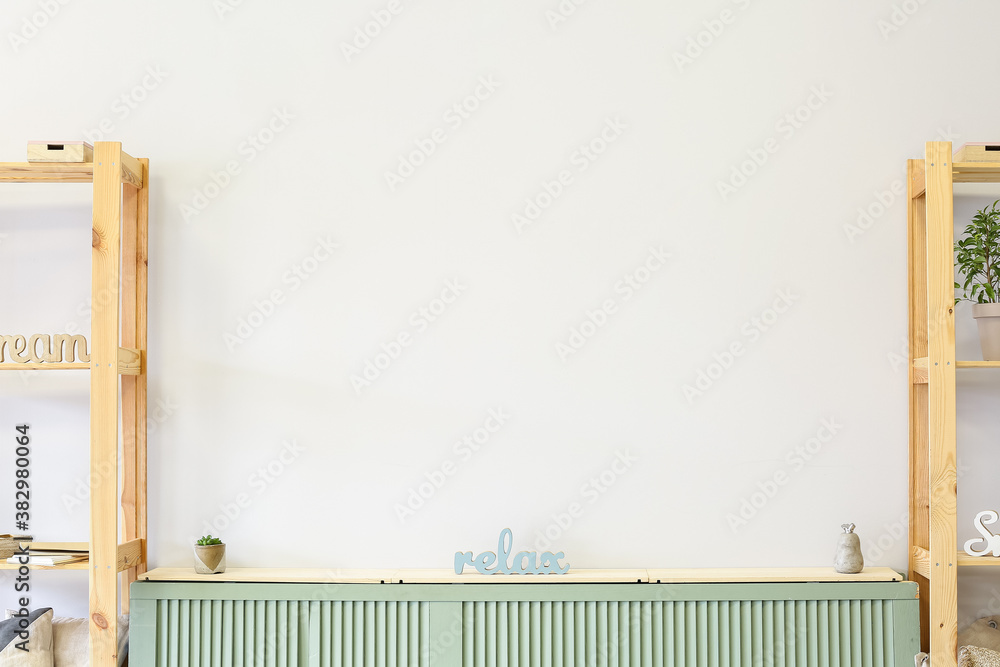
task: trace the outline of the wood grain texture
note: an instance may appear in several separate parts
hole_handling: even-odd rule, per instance
[[[87,183],[93,182],[95,168],[93,162],[75,163],[39,162],[35,163],[23,162],[21,163],[0,163],[0,182],[54,182]],[[141,174],[141,169],[137,172],[133,171],[136,167],[135,163],[142,162],[126,155],[124,161],[118,160],[118,167],[121,173],[121,181],[130,184],[135,187],[142,187],[144,180]]]
[[[6,363],[0,363],[0,371],[46,370],[88,370],[92,367],[90,363],[80,362],[44,363],[35,363],[31,362],[23,363]]]
[[[919,583],[921,595],[920,613],[921,650],[930,651],[929,618],[929,574],[926,563],[916,559],[917,549],[926,554],[929,547],[930,517],[928,427],[927,417],[928,377],[928,346],[926,236],[926,180],[925,159],[907,161],[908,188],[907,231],[908,259],[908,336],[909,356],[912,361],[909,372],[909,501],[908,505],[910,557],[908,565],[908,576]]]
[[[928,550],[914,545],[911,549],[910,560],[912,571],[916,574],[928,579],[930,570],[929,565],[929,554]]]
[[[122,180],[136,189],[142,189],[145,181],[144,176],[144,169],[141,161],[122,151],[121,155],[122,173]]]
[[[958,565],[964,567],[974,566],[983,567],[996,567],[1000,566],[1000,557],[984,556],[979,557],[971,556],[963,551],[959,551],[956,555],[958,561]]]
[[[473,571],[468,571],[462,574],[455,574],[454,569],[399,569],[392,574],[392,583],[484,583],[501,585],[508,584],[543,584],[592,583],[635,583],[648,581],[648,574],[646,569],[572,569],[566,574],[514,575],[492,574],[483,574]]]
[[[931,663],[937,667],[954,667],[957,663],[957,487],[955,397],[954,268],[953,250],[954,238],[951,142],[927,142],[925,165],[926,172],[927,280],[928,363],[928,407],[927,414],[929,461],[930,509],[929,561],[930,573],[930,645]]]
[[[135,343],[142,356],[141,363],[143,371],[135,380],[136,423],[135,428],[135,490],[136,538],[141,540],[143,552],[139,564],[127,573],[125,585],[125,598],[128,598],[128,585],[148,569],[146,548],[148,537],[147,500],[147,447],[148,415],[146,358],[148,342],[148,219],[150,186],[149,181],[149,160],[144,158],[139,160],[143,186],[137,193],[136,256],[135,286],[136,296]]]
[[[197,581],[265,583],[269,582],[334,583],[390,583],[394,570],[317,568],[227,568],[224,573],[208,575],[197,574],[192,567],[156,568],[139,575],[139,579],[145,581]]]
[[[923,159],[911,159],[907,161],[907,171],[908,181],[907,185],[908,193],[908,198],[910,202],[924,195],[926,190],[925,175],[925,164]]]
[[[24,163],[0,163],[0,181],[47,182],[66,182],[89,183],[93,181],[94,168],[92,163]]]
[[[484,575],[474,572],[456,575],[452,569],[339,569],[307,568],[228,568],[223,574],[201,575],[195,573],[193,567],[156,568],[139,577],[146,581],[196,581],[273,583],[296,582],[331,583],[481,583],[498,584],[631,583],[661,582],[665,583],[822,582],[883,582],[902,581],[902,575],[890,568],[870,567],[856,575],[837,574],[832,567],[650,569],[588,569],[572,570],[565,575]]]
[[[1000,144],[992,143],[976,142],[978,143],[966,143],[961,146],[954,152],[953,159],[954,163],[975,162],[987,162],[991,163],[1000,161],[1000,153],[996,149]],[[989,146],[994,150],[986,150]]]
[[[145,548],[142,540],[138,539],[134,539],[118,545],[117,550],[116,572],[122,572],[134,568],[142,561]],[[125,604],[126,594],[121,601],[124,608],[128,608]]]
[[[140,350],[132,348],[120,347],[118,354],[118,374],[125,376],[136,376],[142,374],[142,356]]]
[[[89,163],[93,161],[93,146],[83,141],[55,141],[51,142],[41,141],[29,141],[27,147],[27,162]]]
[[[121,502],[124,538],[139,544],[143,552],[138,555],[135,565],[123,573],[122,584],[124,592],[145,569],[146,557],[144,552],[147,534],[146,509],[146,495],[147,377],[144,366],[144,358],[147,342],[147,297],[148,233],[148,159],[136,160],[135,167],[144,186],[138,189],[126,184],[123,189],[123,209],[122,342],[134,348],[139,358],[139,372],[127,378],[122,377],[123,477]],[[127,613],[129,602],[127,595],[122,595],[122,613]]]
[[[953,164],[953,177],[955,183],[993,183],[1000,182],[1000,162],[985,163],[963,162],[957,162]]]
[[[88,560],[66,563],[52,566],[32,565],[27,566],[32,570],[86,570],[90,569]],[[8,563],[4,559],[0,564],[0,570],[16,570],[20,565]]]
[[[710,582],[726,583],[761,582],[829,582],[848,581],[881,582],[902,581],[905,577],[888,567],[865,567],[862,572],[855,574],[839,574],[831,567],[794,567],[792,568],[713,568],[648,570],[649,582],[654,583]]]
[[[92,484],[90,494],[90,603],[89,608],[90,664],[96,667],[109,667],[116,664],[118,600],[117,552],[118,538],[118,381],[121,221],[122,210],[121,145],[117,142],[98,142],[95,146],[93,196],[93,228],[101,242],[92,249],[92,294],[105,294],[107,298],[94,301],[91,328],[91,427],[90,470]]]
[[[138,365],[137,372],[121,379],[122,471],[121,509],[122,535],[127,542],[137,539],[136,489],[136,454],[138,431],[137,377],[141,371],[141,352],[138,348],[136,325],[137,311],[136,275],[139,189],[128,184],[123,186],[121,308],[121,344],[132,349]],[[123,573],[120,584],[126,589],[134,578],[132,571]],[[122,613],[127,613],[129,602],[127,596],[121,596]],[[122,562],[119,557],[119,571]]]

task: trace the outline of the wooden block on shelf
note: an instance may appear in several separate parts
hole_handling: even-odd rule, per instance
[[[49,142],[43,141],[28,141],[27,158],[28,163],[39,162],[76,163],[93,163],[93,146],[82,141]]]
[[[993,163],[1000,162],[1000,143],[965,143],[956,150],[953,157],[953,162],[982,162]]]

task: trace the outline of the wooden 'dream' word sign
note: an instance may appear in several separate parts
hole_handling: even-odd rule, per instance
[[[455,552],[455,574],[462,574],[465,566],[472,565],[480,574],[565,574],[569,572],[569,564],[560,565],[559,559],[565,557],[562,551],[556,553],[544,552],[539,557],[537,553],[522,551],[513,556],[513,560],[509,562],[512,544],[512,532],[508,527],[501,531],[498,543],[498,552],[483,552],[474,557],[472,552]],[[489,569],[495,563],[496,567]]]
[[[33,334],[27,338],[22,335],[0,335],[0,362],[8,361],[16,363],[63,363],[64,350],[67,356],[66,362],[75,362],[78,355],[80,362],[90,362],[86,338],[82,335],[58,334]]]
[[[990,510],[986,510],[978,513],[974,520],[974,525],[982,537],[968,540],[964,546],[965,552],[971,556],[978,557],[984,556],[990,554],[995,557],[1000,556],[1000,536],[994,535],[990,530],[986,528],[986,524],[995,524],[1000,516],[997,511]],[[983,549],[978,551],[973,548],[979,542],[983,542]]]

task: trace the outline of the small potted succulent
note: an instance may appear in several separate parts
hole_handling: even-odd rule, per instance
[[[226,567],[225,552],[225,545],[220,538],[207,535],[199,539],[194,546],[195,556],[195,572],[201,574],[215,574],[225,572]]]
[[[1000,212],[998,199],[993,205],[977,212],[959,240],[955,244],[955,264],[964,283],[955,282],[955,288],[962,291],[962,296],[956,297],[956,304],[962,300],[972,301],[972,316],[977,320],[983,357],[987,361],[1000,361]]]

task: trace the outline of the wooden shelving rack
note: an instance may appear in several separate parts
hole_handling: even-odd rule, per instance
[[[956,368],[1000,368],[1000,362],[957,361],[955,347],[954,286],[954,229],[953,204],[955,183],[1000,183],[1000,163],[953,163],[951,142],[927,142],[924,159],[908,160],[908,263],[910,378],[909,468],[910,472],[909,529],[909,578],[919,583],[921,598],[921,647],[930,653],[933,667],[954,667],[957,663],[957,583],[959,566],[999,566],[1000,559],[970,557],[958,550],[957,525]]]
[[[92,284],[93,305],[89,363],[0,363],[0,370],[90,370],[90,469],[92,484],[90,495],[89,562],[37,569],[89,569],[90,664],[94,667],[117,666],[117,621],[119,600],[123,614],[129,610],[128,585],[146,571],[146,387],[148,184],[148,160],[134,158],[123,151],[120,142],[95,142],[93,163],[0,163],[0,182],[45,183],[93,183]],[[124,451],[120,468],[118,464],[119,411]],[[120,503],[122,522],[119,532],[118,474],[124,484]]]

